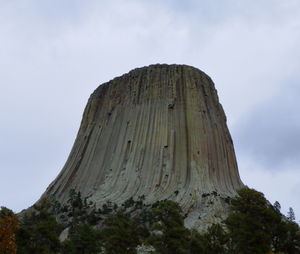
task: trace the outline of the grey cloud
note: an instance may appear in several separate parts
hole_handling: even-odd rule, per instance
[[[296,135],[281,134],[281,130],[289,130],[289,133],[295,133],[297,121],[295,88],[286,89],[292,92],[292,105],[276,108],[283,114],[284,121],[270,132],[268,128],[275,123],[275,99],[264,105],[258,104],[270,96],[282,84],[277,84],[294,74],[293,68],[298,72],[300,55],[299,48],[299,26],[300,5],[299,1],[241,1],[229,0],[216,2],[208,0],[174,1],[144,0],[64,1],[58,0],[48,1],[30,0],[26,1],[6,0],[0,2],[0,105],[1,124],[0,129],[0,205],[6,205],[14,209],[20,209],[32,204],[54,178],[62,167],[70,150],[78,129],[84,107],[91,92],[101,83],[137,67],[159,62],[191,64],[207,72],[215,82],[229,120],[232,124],[237,153],[245,155],[255,161],[257,144],[261,152],[270,147],[274,149],[260,158],[265,164],[275,158],[281,153],[285,154],[284,165],[288,160],[296,162],[297,144]],[[260,137],[266,135],[282,137],[276,141],[280,144],[275,150],[273,143],[267,146],[261,140],[254,140],[256,135]],[[247,113],[255,104],[263,110],[257,109],[251,116]],[[296,117],[289,125],[284,125],[290,116]],[[287,103],[286,94],[283,89],[284,96],[276,96]],[[286,152],[285,143],[289,143],[290,151]],[[248,100],[249,95],[256,98],[252,101]],[[263,137],[270,142],[274,139]],[[271,118],[265,123],[265,118]]]
[[[273,170],[292,167],[296,165],[300,165],[300,121],[299,106],[300,88],[299,79],[294,85],[292,81],[288,84],[268,101],[258,106],[247,116],[244,116],[237,125],[234,130],[234,136],[236,143],[236,149],[240,156],[248,156],[258,161],[264,165],[266,169]]]
[[[171,9],[179,15],[185,15],[194,22],[196,20],[207,25],[217,25],[221,23],[231,22],[234,21],[238,23],[243,22],[254,25],[271,24],[275,23],[280,24],[289,20],[289,17],[299,14],[300,3],[296,0],[282,1],[267,0],[263,1],[258,0],[248,1],[241,1],[229,0],[216,2],[208,0],[189,0],[185,1],[175,0],[163,1],[163,4],[167,5],[170,10]],[[157,0],[156,2],[162,2]]]

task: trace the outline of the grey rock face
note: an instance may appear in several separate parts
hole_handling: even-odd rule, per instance
[[[155,253],[155,248],[152,246],[139,245],[138,247],[137,245],[136,251],[137,249],[137,254],[150,254]]]
[[[237,190],[243,186],[239,176],[232,140],[226,124],[226,118],[212,81],[205,73],[193,67],[182,65],[152,65],[148,67],[135,69],[124,75],[101,85],[93,92],[86,107],[78,134],[68,160],[60,173],[47,189],[43,196],[53,196],[62,203],[67,201],[70,188],[81,192],[83,196],[89,196],[91,200],[100,205],[108,200],[120,204],[132,196],[135,200],[140,196],[145,195],[147,203],[152,203],[158,200],[169,199],[179,202],[187,216],[185,223],[189,227],[201,228],[224,217],[226,213],[226,198],[234,196]]]

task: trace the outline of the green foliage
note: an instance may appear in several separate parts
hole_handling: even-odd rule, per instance
[[[295,221],[295,215],[292,207],[290,207],[288,212],[287,219],[290,221]]]
[[[105,209],[101,210],[102,209],[97,210],[95,204],[91,201],[88,200],[88,197],[82,198],[81,193],[74,190],[76,189],[71,189],[69,193],[69,198],[66,204],[62,206],[59,202],[55,201],[53,203],[54,205],[52,209],[54,213],[59,219],[61,223],[72,227],[76,225],[81,224],[97,225],[103,219],[102,215],[106,214],[108,215],[113,209],[110,208],[111,204],[109,201],[103,205]],[[103,211],[106,209],[109,209],[109,212]]]
[[[283,253],[294,254],[299,254],[300,252],[300,232],[299,225],[294,222],[286,220],[282,220],[280,224],[278,224],[278,227],[275,236],[276,242],[277,243],[272,246],[274,247],[274,251]]]
[[[69,235],[69,239],[65,240],[62,245],[62,254],[96,254],[101,252],[101,232],[95,229],[91,226],[87,224],[80,224],[70,229]]]
[[[124,204],[123,205],[125,209],[129,208],[133,206],[134,206],[135,201],[134,201],[132,197],[128,199],[124,202]]]
[[[103,231],[102,230],[103,240],[104,246],[107,254],[118,254],[120,253],[125,254],[129,254],[136,253],[136,248],[140,243],[138,232],[138,224],[127,215],[120,211],[119,210],[116,214],[109,217],[104,221],[105,227]]]
[[[277,201],[276,200],[273,206],[275,210],[279,213],[280,213],[281,207],[280,203]]]
[[[4,219],[8,217],[12,217],[15,216],[14,212],[11,210],[5,207],[1,207],[0,210],[0,219]]]
[[[62,229],[61,225],[57,223],[56,219],[51,212],[49,212],[51,205],[48,201],[42,200],[38,206],[34,206],[35,211],[34,211],[28,215],[25,215],[21,222],[21,227],[17,230],[16,237],[18,249],[17,253],[27,254],[46,254],[57,253],[60,248],[60,243],[58,237]]]
[[[277,221],[272,226],[272,248],[275,253],[290,253],[288,254],[300,253],[300,230],[298,225],[284,216],[280,213],[280,206],[279,202],[275,202],[274,207],[275,212],[276,210],[277,216]]]
[[[268,253],[272,251],[276,253],[300,253],[300,233],[299,226],[288,218],[288,221],[280,212],[280,205],[277,201],[272,207],[265,198],[263,194],[252,189],[245,188],[238,191],[238,196],[231,200],[231,213],[225,222],[229,232],[229,236],[234,244],[234,249],[235,253],[243,253],[247,254],[258,253]]]
[[[32,212],[24,216],[19,227],[16,219],[16,241],[18,249],[17,253],[24,254],[50,254],[54,253],[69,254],[92,254],[101,253],[104,248],[106,254],[135,254],[137,245],[152,245],[155,249],[155,253],[164,254],[262,254],[273,253],[300,254],[300,233],[299,226],[295,223],[291,211],[287,218],[280,213],[280,204],[276,201],[274,206],[270,205],[263,194],[252,189],[245,188],[238,191],[238,196],[234,198],[226,198],[231,211],[227,219],[221,224],[213,224],[204,234],[184,228],[184,218],[181,208],[178,203],[168,200],[159,201],[151,205],[144,204],[145,196],[141,196],[136,201],[132,198],[128,199],[120,207],[108,201],[99,210],[87,197],[83,198],[80,192],[70,190],[70,197],[67,204],[62,205],[56,201],[50,202],[42,199]],[[5,218],[13,218],[13,212],[3,207],[0,211],[0,222]],[[65,227],[69,229],[68,239],[61,244],[57,238]],[[217,192],[203,194],[205,198],[209,196],[219,196]],[[9,243],[14,241],[14,228],[10,233]],[[1,250],[6,250],[8,245],[4,243]],[[60,220],[61,224],[57,223],[56,218]],[[16,245],[11,245],[14,250]],[[2,238],[0,233],[0,244]],[[5,227],[4,232],[8,232]]]
[[[233,253],[231,252],[230,251],[230,240],[228,235],[225,231],[220,224],[213,224],[212,226],[208,228],[207,232],[201,234],[196,231],[192,231],[191,243],[190,248],[191,254],[213,254],[217,253],[220,254]]]
[[[150,215],[150,219],[152,235],[149,238],[149,243],[153,245],[158,252],[164,254],[182,254],[189,253],[188,249],[189,247],[189,230],[184,227],[184,218],[182,214],[182,211],[178,203],[168,200],[165,200],[154,203]]]
[[[268,203],[263,194],[252,189],[245,188],[238,191],[238,196],[231,201],[231,208],[232,212],[225,221],[225,223],[229,231],[229,235],[235,244],[235,249],[237,253],[251,254],[256,253],[267,253],[271,251],[271,246],[272,238],[271,234],[273,225],[278,223],[278,216]]]

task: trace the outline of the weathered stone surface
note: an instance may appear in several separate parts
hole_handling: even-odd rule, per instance
[[[236,194],[235,190],[243,186],[239,176],[232,140],[226,124],[226,118],[211,79],[203,72],[193,67],[182,65],[153,65],[136,69],[99,86],[91,96],[86,107],[78,134],[71,152],[65,166],[55,180],[49,186],[43,196],[53,196],[61,202],[67,202],[69,190],[73,188],[80,190],[83,196],[88,196],[99,205],[108,200],[121,204],[130,197],[137,198],[143,194],[146,198],[146,202],[152,203],[158,200],[169,199],[179,202],[188,215],[185,222],[188,227],[195,226],[199,228],[221,219],[226,211],[226,197],[230,197]]]
[[[60,233],[59,237],[59,241],[62,242],[68,239],[68,237],[70,229],[68,226],[67,228],[66,228]]]
[[[139,245],[138,247],[137,245],[136,251],[137,249],[137,254],[148,254],[155,253],[155,248],[152,246]]]

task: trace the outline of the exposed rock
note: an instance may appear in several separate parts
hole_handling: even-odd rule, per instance
[[[155,248],[153,246],[139,245],[138,247],[137,245],[136,251],[137,249],[137,254],[148,254],[155,253]]]
[[[81,192],[83,196],[87,196],[99,206],[108,200],[120,204],[132,197],[136,200],[139,196],[146,195],[145,203],[153,203],[158,200],[167,199],[179,202],[187,216],[185,222],[188,227],[195,226],[200,229],[211,223],[222,219],[226,214],[226,199],[235,195],[237,190],[243,186],[239,176],[232,140],[226,124],[226,118],[218,99],[217,92],[210,77],[198,69],[183,65],[153,65],[136,69],[99,86],[91,96],[86,107],[78,134],[71,152],[65,166],[55,180],[49,186],[43,196],[53,196],[62,203],[67,202],[69,190],[74,189]]]
[[[69,231],[70,228],[68,227],[66,228],[60,233],[59,238],[60,242],[62,242],[68,239]]]

